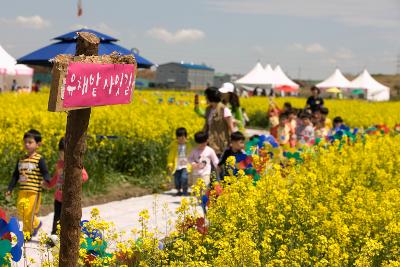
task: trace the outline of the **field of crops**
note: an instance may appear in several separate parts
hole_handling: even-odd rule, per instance
[[[191,136],[203,127],[203,119],[197,116],[193,111],[193,93],[187,93],[159,91],[137,91],[135,95],[133,104],[126,106],[102,107],[93,109],[89,129],[88,149],[85,160],[85,165],[91,177],[90,181],[84,186],[87,193],[94,193],[104,190],[108,183],[116,183],[115,178],[110,174],[117,173],[127,174],[124,179],[131,177],[133,182],[149,181],[154,177],[151,187],[158,187],[162,181],[166,158],[166,148],[173,137],[175,128],[183,126],[187,128]],[[0,150],[3,155],[0,159],[0,190],[4,191],[16,161],[23,151],[22,142],[23,133],[31,128],[39,130],[43,136],[43,145],[40,150],[44,155],[51,170],[57,158],[57,144],[60,137],[65,133],[66,113],[52,113],[47,111],[48,94],[0,94],[0,102],[2,110],[0,114]],[[341,101],[329,100],[325,102],[330,111],[331,118],[338,115],[342,116],[347,124],[354,127],[368,127],[374,124],[384,123],[391,127],[400,121],[400,103],[396,102],[382,103],[369,103],[361,101]],[[268,98],[256,97],[241,100],[242,104],[250,118],[250,126],[267,127],[268,123],[266,112],[268,108]],[[276,102],[282,106],[285,101],[290,101],[294,107],[302,108],[306,100],[295,98],[277,98]],[[103,139],[99,136],[106,136],[119,137],[115,139]],[[3,194],[0,194],[0,203],[4,203]],[[206,104],[204,98],[201,103]]]
[[[196,212],[197,199],[184,201],[180,209],[176,230],[155,232],[149,230],[146,223],[149,218],[149,211],[142,211],[141,228],[133,231],[134,236],[127,240],[113,230],[112,224],[102,221],[100,215],[94,210],[93,219],[86,228],[101,230],[103,238],[97,242],[107,241],[108,247],[101,246],[104,251],[88,261],[87,250],[81,248],[81,264],[88,266],[325,266],[400,266],[400,155],[400,136],[393,131],[385,135],[358,137],[357,141],[349,143],[316,146],[302,154],[301,163],[291,160],[283,162],[270,161],[266,154],[253,159],[262,170],[260,179],[256,182],[242,171],[227,178],[222,190],[212,191],[206,218]],[[136,92],[134,103],[128,106],[94,108],[92,114],[85,165],[91,178],[86,186],[86,191],[97,191],[114,181],[109,180],[110,173],[124,173],[130,176],[142,178],[159,175],[164,172],[167,146],[172,139],[176,128],[181,126],[186,127],[191,135],[202,127],[204,121],[193,112],[192,94],[161,92]],[[57,159],[57,142],[64,133],[66,113],[47,113],[47,94],[33,95],[1,94],[0,133],[0,149],[3,153],[0,159],[0,190],[4,191],[15,163],[22,151],[22,136],[27,129],[34,128],[43,133],[44,141],[41,150],[51,167]],[[400,102],[370,103],[358,101],[338,101],[332,100],[325,103],[331,112],[330,117],[342,116],[347,124],[353,127],[368,127],[375,124],[386,124],[391,128],[400,121]],[[268,107],[268,98],[251,98],[241,100],[254,126],[266,125],[265,113]],[[304,105],[305,99],[286,98],[276,100],[280,104],[289,100],[296,108]],[[105,139],[100,136],[113,136],[118,138]]]

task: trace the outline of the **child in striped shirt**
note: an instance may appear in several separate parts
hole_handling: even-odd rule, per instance
[[[42,139],[41,133],[36,130],[32,129],[25,133],[23,138],[26,155],[17,162],[13,175],[8,187],[6,194],[7,197],[11,196],[13,189],[18,185],[19,187],[17,203],[18,214],[19,220],[23,222],[23,231],[29,233],[31,236],[35,236],[42,225],[41,221],[37,217],[40,207],[41,199],[42,184],[44,180],[47,184],[50,180],[50,176],[43,156],[36,152],[41,145]]]

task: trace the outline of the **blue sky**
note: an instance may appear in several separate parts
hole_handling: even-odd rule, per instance
[[[320,79],[332,73],[335,67],[340,67],[343,72],[356,74],[366,67],[373,73],[384,73],[393,74],[396,70],[396,58],[400,51],[400,0],[333,0],[329,1],[317,0],[195,0],[143,1],[121,0],[83,0],[83,16],[77,18],[76,0],[16,0],[7,2],[7,7],[0,10],[0,42],[10,54],[17,58],[50,43],[50,39],[63,33],[86,26],[107,33],[120,39],[120,44],[128,48],[137,47],[141,54],[156,63],[160,64],[171,61],[182,61],[208,64],[220,72],[237,73],[244,73],[251,69],[259,59],[262,63],[279,64],[292,77]]]

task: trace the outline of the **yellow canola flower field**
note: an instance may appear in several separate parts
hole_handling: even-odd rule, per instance
[[[186,127],[192,134],[196,128],[192,125],[204,125],[202,119],[195,115],[188,103],[167,104],[168,96],[174,96],[179,102],[187,98],[185,94],[171,92],[164,95],[160,93],[147,93],[135,92],[133,103],[129,105],[123,105],[100,107],[93,108],[89,128],[89,134],[108,135],[117,135],[129,137],[134,137],[142,139],[156,139],[166,134],[171,134],[176,127],[181,126]],[[1,112],[0,117],[2,137],[10,139],[0,139],[10,141],[6,143],[15,143],[16,137],[21,136],[21,140],[24,132],[31,127],[38,129],[44,136],[44,140],[51,140],[53,136],[59,136],[64,133],[66,122],[66,112],[55,113],[47,111],[48,94],[0,94]],[[160,105],[158,100],[162,97],[163,101]]]
[[[303,154],[304,162],[300,164],[289,163],[283,168],[278,164],[270,164],[257,183],[240,171],[237,176],[226,177],[227,184],[223,185],[223,191],[218,198],[211,198],[205,224],[195,221],[203,215],[196,213],[198,200],[185,200],[178,212],[177,230],[173,231],[160,231],[154,233],[148,229],[149,212],[143,212],[141,220],[142,229],[133,230],[135,237],[127,241],[96,213],[91,225],[105,233],[111,255],[105,258],[97,257],[92,266],[105,266],[104,261],[111,266],[309,266],[400,266],[400,139],[400,135],[391,134],[383,136],[367,136],[365,141],[343,146],[340,150],[336,144],[325,148],[321,146]],[[204,121],[193,112],[192,94],[167,92],[135,92],[134,104],[125,106],[103,107],[93,109],[89,132],[90,135],[117,135],[145,142],[149,148],[161,140],[166,145],[171,140],[177,127],[186,127],[191,135],[202,127]],[[28,95],[0,94],[1,111],[0,116],[0,148],[3,153],[0,163],[2,182],[6,182],[22,149],[22,134],[30,128],[35,128],[43,133],[44,144],[41,150],[47,158],[55,158],[58,139],[64,134],[66,113],[47,113],[47,94]],[[384,123],[391,127],[400,122],[400,104],[396,102],[380,103],[370,103],[358,101],[332,101],[325,101],[331,112],[330,117],[341,115],[347,124],[354,127],[366,127],[376,124]],[[241,100],[248,114],[265,113],[268,107],[268,98],[250,98]],[[275,100],[282,106],[283,102],[290,101],[296,107],[303,107],[305,99],[283,98]],[[89,143],[89,150],[95,151],[105,145],[102,141]],[[86,251],[81,251],[81,264],[86,265]],[[43,262],[41,266],[55,266],[52,262]],[[171,97],[176,98],[173,104],[168,103]],[[122,153],[117,159],[127,156]],[[110,154],[119,152],[111,149]]]
[[[352,146],[346,146],[339,151],[335,144],[327,149],[318,146],[315,152],[303,154],[304,163],[299,165],[290,165],[283,168],[279,165],[275,165],[253,186],[252,179],[244,175],[230,178],[231,184],[219,198],[213,203],[207,215],[210,222],[208,241],[212,245],[207,251],[211,256],[212,266],[400,266],[400,208],[397,204],[400,198],[400,136],[368,137],[365,143],[359,142]],[[209,246],[205,241],[202,246]]]

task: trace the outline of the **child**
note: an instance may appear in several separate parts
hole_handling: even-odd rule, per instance
[[[195,141],[198,145],[191,153],[189,157],[189,161],[192,165],[193,169],[193,177],[197,179],[203,179],[207,187],[210,183],[211,169],[212,165],[217,170],[219,161],[217,156],[215,152],[212,148],[207,145],[208,139],[208,134],[204,132],[197,132],[195,135]]]
[[[19,219],[23,222],[23,231],[28,233],[32,236],[35,236],[42,225],[42,223],[37,216],[40,207],[41,199],[42,184],[43,180],[48,183],[50,179],[49,173],[44,158],[36,152],[41,145],[42,138],[41,135],[37,130],[32,129],[24,134],[23,140],[25,149],[27,153],[23,158],[18,161],[7,191],[5,196],[10,196],[17,183],[19,184],[19,188],[17,206]]]
[[[329,133],[329,136],[332,136],[340,132],[342,133],[350,130],[350,128],[344,124],[344,122],[342,118],[338,116],[339,117],[335,117],[333,121],[333,127]]]
[[[281,114],[279,117],[279,126],[277,132],[277,137],[278,143],[282,146],[286,145],[289,143],[290,139],[290,129],[289,125],[288,116],[285,114]]]
[[[64,182],[64,157],[65,143],[65,139],[61,138],[58,145],[59,155],[59,159],[56,164],[55,173],[52,178],[48,185],[48,188],[53,188],[51,187],[58,186],[55,192],[54,209],[54,214],[52,230],[51,235],[57,235],[57,226],[60,220],[62,203],[62,186]],[[85,169],[83,167],[82,172],[82,182],[86,182],[88,179],[88,175]]]
[[[321,115],[322,119],[324,122],[326,129],[328,129],[328,130],[332,128],[333,127],[332,122],[332,120],[327,117],[329,113],[329,109],[325,107],[323,107],[319,110],[321,111]]]
[[[169,173],[173,174],[176,188],[177,192],[176,196],[181,196],[182,194],[186,196],[188,195],[188,176],[191,168],[188,160],[188,156],[190,151],[190,146],[187,142],[187,130],[184,128],[178,128],[176,131],[176,140],[171,144],[169,148],[168,163],[168,169]]]
[[[305,144],[307,145],[312,144],[312,143],[314,140],[314,130],[313,125],[311,121],[311,115],[307,113],[303,113],[301,116],[303,127],[299,137],[299,143],[303,145]]]
[[[328,135],[328,129],[326,128],[324,123],[320,121],[315,124],[315,138],[318,138],[322,140],[326,138]]]
[[[287,113],[293,109],[293,108],[290,102],[285,102],[283,108],[282,113]]]
[[[333,121],[333,127],[334,131],[337,131],[341,129],[344,124],[343,125],[343,120],[342,118],[338,116],[339,117],[335,117]]]
[[[312,119],[311,120],[314,126],[316,125],[323,120],[322,114],[320,108],[316,109],[312,115]]]
[[[288,122],[290,138],[289,142],[291,147],[295,147],[297,139],[297,132],[296,134],[297,128],[297,111],[294,109],[293,109],[288,112]]]
[[[238,131],[231,134],[231,143],[229,148],[224,151],[218,164],[219,167],[222,172],[221,176],[219,177],[223,178],[226,173],[227,173],[226,164],[227,159],[231,156],[235,157],[240,154],[245,154],[244,148],[245,146],[244,140],[245,142],[245,136],[240,132]]]
[[[268,119],[269,119],[270,133],[276,138],[274,139],[278,139],[278,135],[277,131],[279,126],[279,115],[281,111],[280,110],[277,105],[272,99],[270,96],[269,100]]]

